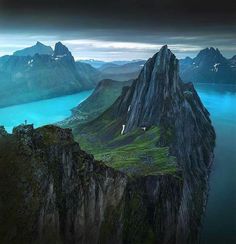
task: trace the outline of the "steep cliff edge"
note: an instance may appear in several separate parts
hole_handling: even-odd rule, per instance
[[[161,167],[160,161],[160,155],[163,149],[167,150],[165,165],[170,165],[171,157],[174,157],[177,164],[176,169],[180,168],[183,173],[183,180],[184,184],[181,205],[179,209],[176,236],[176,243],[194,243],[198,241],[198,237],[202,214],[205,206],[207,193],[209,168],[212,161],[215,138],[215,133],[210,121],[208,112],[204,107],[191,83],[184,84],[179,77],[179,68],[178,61],[173,53],[165,45],[160,51],[147,61],[138,78],[135,80],[130,88],[125,88],[122,94],[110,108],[103,114],[93,121],[85,125],[79,126],[76,133],[84,146],[95,152],[95,157],[99,158],[104,150],[114,152],[111,159],[107,164],[125,172],[129,171],[134,168],[141,172],[145,172],[147,168],[139,167],[146,158],[151,159],[151,165],[156,165],[146,173],[150,175],[153,171],[158,174],[164,174],[168,172],[176,171],[168,166],[167,170]],[[117,165],[118,156],[123,155],[128,158],[134,152],[147,156],[139,160],[138,164],[134,164],[134,161],[122,159],[129,162],[126,165],[122,162]],[[131,147],[133,150],[126,150]]]
[[[7,243],[133,243],[156,243],[157,239],[161,243],[175,243],[175,235],[177,223],[178,209],[180,205],[182,186],[182,181],[177,177],[170,175],[149,176],[137,178],[131,178],[120,172],[106,166],[101,162],[97,161],[90,155],[81,150],[79,144],[74,141],[70,130],[48,125],[34,130],[31,125],[17,127],[13,130],[13,134],[6,134],[2,127],[1,131],[4,136],[0,136],[0,243]]]

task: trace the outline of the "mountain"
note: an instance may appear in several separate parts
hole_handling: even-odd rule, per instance
[[[139,76],[130,87],[123,88],[122,93],[108,109],[93,121],[79,125],[75,131],[79,144],[73,138],[71,130],[48,125],[34,130],[33,125],[22,125],[13,129],[13,134],[7,134],[2,126],[0,129],[0,243],[113,243],[149,243],[178,244],[197,243],[200,223],[206,200],[209,169],[213,154],[215,134],[209,118],[209,114],[202,104],[192,84],[184,84],[180,79],[178,72],[178,61],[165,45],[160,51],[147,61]],[[81,149],[92,150],[96,159]],[[101,90],[106,85],[106,81],[100,84]],[[104,162],[98,161],[97,158],[102,158]]]
[[[78,61],[76,61],[75,64],[77,71],[79,76],[82,77],[86,84],[94,88],[96,84],[97,86],[98,81],[102,79],[101,74],[101,72],[100,72],[96,69],[90,65],[89,64]]]
[[[155,243],[175,243],[175,226],[177,221],[176,217],[179,209],[182,184],[181,179],[170,175],[163,175],[131,178],[124,174],[107,166],[82,150],[78,143],[74,141],[70,130],[52,126],[47,126],[36,129],[31,125],[14,127],[13,134],[7,134],[4,129],[0,130],[0,216],[0,243],[102,243],[106,244],[113,243]]]
[[[172,227],[167,227],[163,234],[157,233],[162,231],[155,224],[158,220],[152,220],[147,227],[152,230],[153,241],[147,243],[197,243],[199,236],[199,229],[203,212],[206,204],[209,168],[212,162],[215,137],[215,133],[210,121],[209,114],[201,102],[192,84],[182,82],[180,78],[178,61],[172,52],[165,45],[161,50],[146,62],[139,76],[130,87],[123,88],[122,95],[102,115],[90,122],[78,125],[73,131],[80,143],[81,147],[94,154],[95,158],[103,160],[107,165],[123,172],[134,178],[143,178],[145,185],[147,177],[152,176],[151,190],[154,185],[159,185],[158,176],[170,176],[178,178],[180,171],[182,184],[181,189],[176,199],[180,199],[180,204],[175,206],[178,212],[173,213],[166,205],[165,209],[161,207],[152,212],[169,216]],[[138,236],[142,235],[148,238],[148,232],[142,228],[143,224],[136,218],[135,225],[140,232]],[[169,197],[175,196],[174,192],[168,192]],[[127,243],[133,243],[129,237]],[[130,215],[135,214],[131,209]],[[144,238],[142,243],[148,240]],[[173,189],[178,186],[174,184]],[[154,203],[154,208],[158,207]]]
[[[232,69],[236,72],[236,55],[232,57],[229,61]]]
[[[105,65],[111,66],[114,65],[118,65],[120,66],[128,63],[132,63],[140,61],[143,61],[141,60],[130,60],[132,61],[128,60],[117,60],[110,62],[103,61],[99,60],[91,59],[87,59],[89,60],[80,60],[80,62],[86,63],[91,65],[93,67],[97,69],[103,68],[101,67]]]
[[[219,50],[212,48],[207,48],[199,52],[199,53],[194,59],[188,58],[184,59],[180,61],[180,75],[183,80],[187,82],[192,82],[215,83],[236,83],[236,74],[235,69],[232,68],[229,60],[228,60],[221,54]]]
[[[46,55],[52,55],[53,53],[53,49],[49,46],[47,46],[39,42],[37,42],[34,46],[30,47],[17,51],[12,54],[15,56],[34,56],[35,54]]]
[[[90,121],[94,119],[100,115],[108,108],[112,105],[117,98],[121,95],[122,89],[123,87],[131,85],[132,81],[132,80],[124,82],[122,82],[106,79],[108,80],[101,80],[96,87],[92,94],[84,101],[76,107],[72,109],[72,116],[71,116],[65,120],[58,123],[57,124],[57,125],[65,127],[65,128],[70,127],[72,128],[80,123],[84,123]]]
[[[120,81],[123,81],[137,78],[145,62],[144,60],[140,60],[140,61],[129,62],[125,64],[121,65],[118,65],[113,63],[109,63],[105,64],[99,68],[99,70],[102,74],[102,77],[105,79],[112,79]]]
[[[121,66],[118,64],[112,63],[108,62],[110,63],[106,63],[102,65],[102,66],[98,68],[101,72],[104,71],[106,72],[107,69],[110,70],[108,69],[117,68]]]
[[[45,55],[35,54],[33,57],[29,56],[5,56],[0,59],[0,80],[1,84],[0,99],[0,107],[1,107],[43,99],[74,93],[84,90],[94,88],[98,81],[97,71],[89,65],[78,63],[76,63],[70,51],[61,42],[56,43],[53,55]]]
[[[97,69],[101,67],[102,65],[106,64],[106,62],[98,60],[90,59],[86,60],[80,60],[80,62],[85,63],[86,63]]]

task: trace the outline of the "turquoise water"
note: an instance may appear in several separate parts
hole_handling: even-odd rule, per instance
[[[224,85],[198,85],[196,88],[204,104],[211,114],[211,118],[217,135],[215,153],[215,158],[210,177],[210,188],[208,202],[204,219],[201,243],[204,244],[231,244],[236,243],[236,86]]]
[[[215,158],[210,177],[210,189],[208,202],[203,224],[202,239],[201,244],[231,244],[236,243],[236,86],[222,85],[209,85],[201,84],[196,87],[199,94],[204,104],[211,114],[211,118],[217,134],[215,153]],[[34,123],[35,127],[57,122],[62,120],[70,115],[70,109],[74,107],[80,103],[90,95],[92,91],[86,91],[74,95],[61,97],[53,99],[29,103],[0,109],[0,125],[3,124],[10,133],[13,127],[23,122],[26,118],[29,123]]]
[[[28,123],[33,123],[35,128],[43,125],[55,123],[62,120],[71,115],[71,109],[76,106],[87,98],[92,92],[92,90],[89,90],[72,95],[54,98],[52,99],[43,100],[35,102],[13,106],[0,109],[0,125],[4,125],[7,131],[11,132],[13,127],[23,123],[26,119]]]

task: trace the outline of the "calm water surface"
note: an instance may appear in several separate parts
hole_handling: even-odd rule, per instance
[[[196,88],[204,104],[211,114],[211,118],[217,135],[215,153],[215,158],[210,177],[210,188],[207,208],[205,217],[204,219],[201,244],[236,244],[236,86],[226,85],[198,85]]]
[[[89,90],[72,95],[54,98],[53,99],[43,100],[35,102],[13,106],[0,109],[0,125],[4,125],[7,131],[11,132],[13,127],[18,125],[24,123],[25,119],[29,123],[33,123],[35,128],[43,125],[50,124],[60,121],[71,115],[71,109],[76,106],[87,98],[92,92],[92,90]]]

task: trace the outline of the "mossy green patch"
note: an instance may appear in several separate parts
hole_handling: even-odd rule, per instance
[[[167,174],[171,174],[175,173],[177,169],[176,166],[175,158],[169,155],[169,147],[158,147],[156,146],[160,136],[160,129],[154,126],[145,131],[140,128],[138,128],[124,135],[119,135],[105,144],[104,141],[99,140],[99,136],[95,138],[96,134],[90,134],[89,137],[86,135],[77,137],[82,148],[90,153],[92,153],[97,160],[101,160],[109,166],[127,173],[129,175],[150,175]]]

